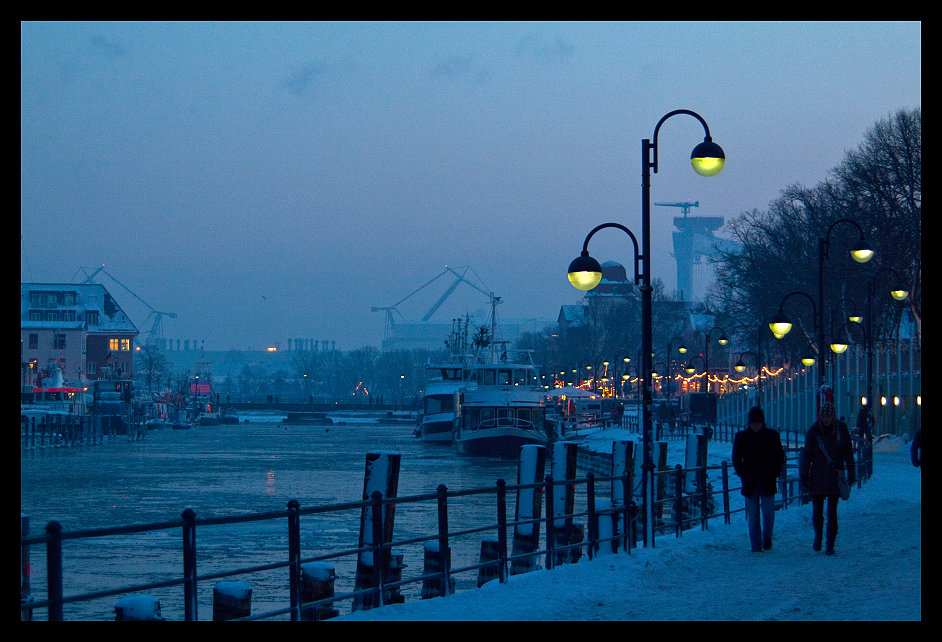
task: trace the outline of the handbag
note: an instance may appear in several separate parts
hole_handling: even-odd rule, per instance
[[[850,498],[850,485],[843,469],[837,468],[832,461],[828,451],[825,446],[820,434],[819,433],[818,439],[821,450],[829,464],[836,474],[838,486],[839,495],[841,499],[846,500]]]

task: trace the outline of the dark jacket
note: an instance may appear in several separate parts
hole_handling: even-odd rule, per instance
[[[820,435],[834,466],[844,470],[848,481],[852,484],[856,481],[853,446],[848,428],[843,422],[836,419],[829,430],[818,422],[811,426],[806,435],[806,442],[799,463],[799,475],[803,486],[809,494],[833,496],[839,494],[836,473],[822,451],[818,438]]]
[[[758,493],[764,495],[776,494],[776,480],[780,473],[785,459],[785,455],[778,432],[763,426],[758,432],[748,428],[739,432],[735,436],[732,449],[733,466],[742,483],[741,493],[748,498]]]

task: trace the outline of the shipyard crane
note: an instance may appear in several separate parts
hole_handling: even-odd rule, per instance
[[[699,202],[687,202],[665,203],[654,203],[658,206],[663,206],[678,207],[682,208],[684,219],[686,217],[692,207],[699,207]]]
[[[104,269],[104,265],[103,264],[84,280],[84,284],[94,283],[94,279],[99,273],[103,273],[133,296],[147,307],[150,311],[143,325],[145,325],[153,317],[153,322],[150,327],[150,331],[144,334],[146,337],[143,345],[150,345],[154,343],[156,339],[162,338],[162,321],[165,316],[173,319],[177,318],[177,314],[173,312],[158,311],[133,291]],[[84,267],[79,269],[87,274]]]
[[[371,312],[386,311],[386,320],[384,328],[384,341],[388,336],[390,330],[395,328],[395,320],[393,313],[398,311],[398,306],[440,278],[450,273],[454,275],[456,279],[445,292],[431,307],[422,318],[423,322],[428,321],[432,316],[461,283],[465,283],[491,298],[493,293],[486,291],[465,278],[465,276],[471,268],[466,265],[461,273],[446,265],[443,271],[392,305],[388,306],[371,306]]]

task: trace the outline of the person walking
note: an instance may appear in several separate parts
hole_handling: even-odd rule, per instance
[[[775,510],[774,497],[776,490],[776,482],[785,461],[785,455],[778,432],[767,427],[763,410],[757,406],[750,409],[748,416],[748,427],[735,435],[732,450],[732,459],[735,472],[741,478],[741,492],[745,499],[747,523],[752,552],[767,551],[771,549]]]
[[[850,485],[856,480],[853,446],[847,425],[837,420],[833,403],[825,402],[820,407],[818,419],[809,429],[806,435],[806,441],[799,463],[799,475],[801,483],[811,497],[812,503],[812,524],[814,531],[813,551],[820,551],[822,546],[822,536],[825,535],[825,551],[827,555],[833,555],[838,526],[837,508],[839,497],[838,472],[843,470]],[[826,501],[827,507],[826,533],[824,526],[824,506]]]

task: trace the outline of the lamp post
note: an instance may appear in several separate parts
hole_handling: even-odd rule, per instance
[[[654,546],[654,473],[652,435],[653,425],[652,414],[653,408],[651,375],[652,371],[652,305],[650,231],[651,206],[650,191],[650,174],[658,172],[657,145],[659,129],[666,120],[676,115],[690,115],[701,123],[705,133],[704,140],[694,148],[690,158],[694,171],[703,176],[713,176],[721,171],[725,163],[725,155],[720,146],[713,142],[706,121],[693,111],[681,109],[669,112],[658,121],[654,130],[653,139],[642,139],[642,219],[641,250],[639,254],[635,237],[628,229],[617,224],[606,224],[599,227],[618,227],[628,233],[635,245],[635,258],[636,280],[641,291],[642,325],[641,368],[643,452],[642,483],[645,546]],[[579,289],[591,289],[601,280],[601,269],[597,261],[588,262],[587,237],[582,256],[570,265],[570,281]],[[574,265],[576,276],[574,280]]]
[[[722,346],[725,346],[729,341],[723,328],[715,326],[709,330],[697,330],[696,332],[703,334],[705,338],[704,345],[704,353],[703,357],[706,377],[706,391],[710,392],[709,369],[709,363],[710,365],[709,354],[710,344],[712,336],[714,330],[721,330],[721,336],[716,342]]]
[[[824,237],[818,239],[818,289],[817,310],[823,312],[824,308],[824,261],[828,258],[830,235],[835,226],[841,223],[846,223],[856,227],[859,233],[859,239],[855,242],[850,251],[852,259],[858,263],[867,263],[872,257],[875,251],[866,240],[860,225],[851,219],[839,219],[830,225]],[[818,375],[819,386],[823,384],[828,361],[824,347],[825,339],[823,323],[819,319],[818,332],[818,349],[821,362]]]
[[[668,379],[667,392],[668,407],[672,424],[673,424],[674,414],[672,400],[672,389],[673,371],[671,363],[671,355],[670,350],[673,342],[678,340],[682,343],[678,350],[679,354],[685,354],[687,350],[682,337],[674,337],[669,342],[667,348],[667,353],[666,357],[667,361],[667,375]]]

